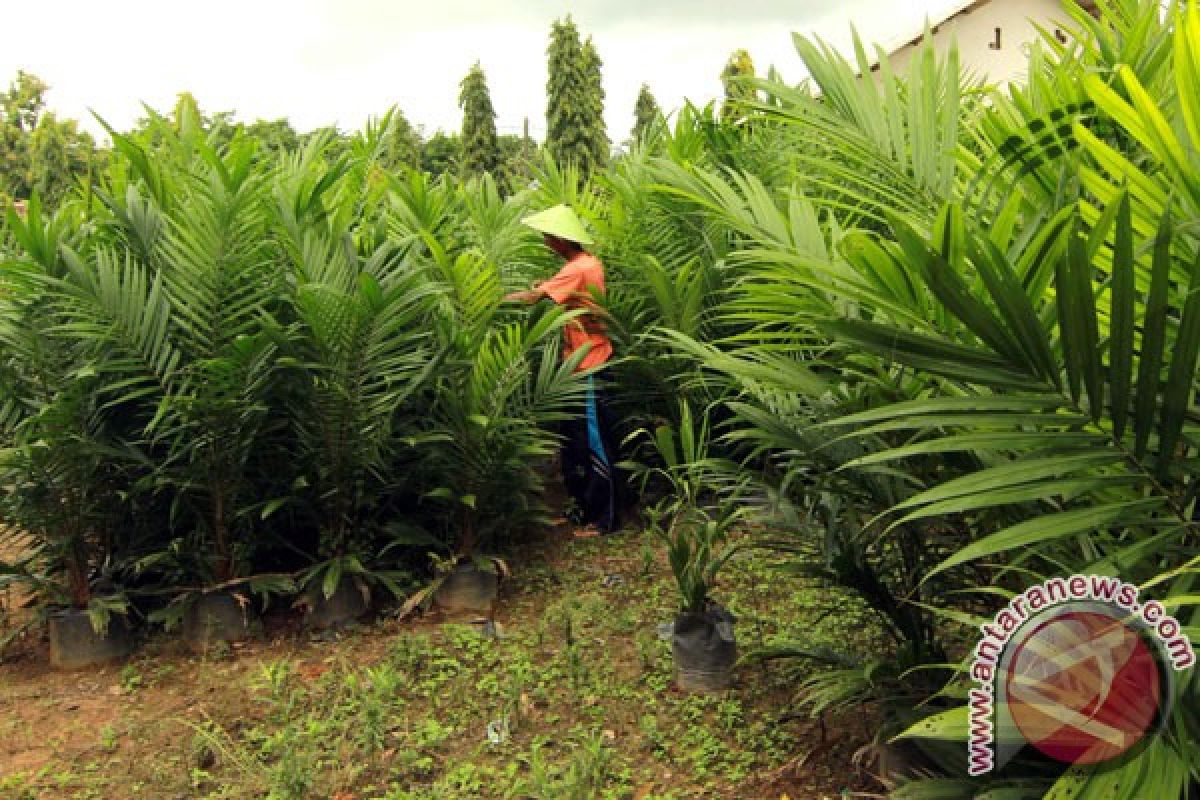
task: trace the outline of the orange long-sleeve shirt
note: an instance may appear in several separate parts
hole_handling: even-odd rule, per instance
[[[543,293],[557,303],[570,310],[595,308],[593,293],[603,296],[605,292],[604,266],[597,257],[582,251],[566,262],[556,275],[536,285],[535,289]],[[565,357],[569,357],[577,350],[587,344],[590,348],[577,368],[581,371],[602,365],[610,359],[613,351],[603,320],[596,314],[589,311],[571,322],[564,329]]]

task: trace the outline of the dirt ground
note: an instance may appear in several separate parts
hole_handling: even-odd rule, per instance
[[[203,656],[189,654],[171,633],[151,633],[128,663],[74,673],[50,671],[44,636],[29,636],[0,668],[0,798],[19,800],[74,798],[310,797],[343,800],[472,797],[734,798],[834,798],[878,787],[852,763],[852,753],[871,736],[869,714],[819,720],[785,714],[792,705],[792,677],[780,667],[742,666],[734,689],[719,697],[685,695],[670,684],[669,646],[645,632],[671,615],[672,587],[650,543],[636,535],[577,541],[560,531],[518,557],[514,577],[505,583],[495,622],[501,638],[490,642],[469,625],[449,624],[435,615],[401,621],[386,612],[337,636],[304,632],[296,613],[281,607],[267,613],[260,638]],[[779,622],[778,598],[789,597],[788,617],[819,611],[773,584],[773,573],[756,565],[734,575],[726,589],[732,607],[740,611],[739,638],[744,649]],[[383,739],[372,749],[357,743],[370,710],[361,676],[395,668],[402,688],[387,702]],[[495,747],[479,733],[509,695],[516,695],[512,740]],[[592,753],[600,793],[566,794],[584,754]],[[506,686],[503,672],[523,674],[516,689]],[[569,619],[566,645],[556,631]],[[789,621],[802,627],[816,624],[802,618]]]

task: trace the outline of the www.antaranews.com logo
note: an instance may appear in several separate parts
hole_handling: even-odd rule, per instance
[[[1139,602],[1139,588],[1111,576],[1079,575],[1051,579],[1023,591],[981,628],[983,636],[975,649],[969,676],[979,685],[969,691],[968,773],[976,777],[1002,766],[1027,744],[1056,761],[1073,764],[1096,764],[1124,755],[1159,729],[1169,714],[1171,673],[1193,667],[1196,655],[1179,622],[1157,601]]]

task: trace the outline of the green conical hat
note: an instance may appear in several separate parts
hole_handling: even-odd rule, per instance
[[[587,232],[582,222],[572,209],[566,205],[560,204],[522,219],[523,224],[540,232],[552,235],[582,245],[592,244],[594,240]]]

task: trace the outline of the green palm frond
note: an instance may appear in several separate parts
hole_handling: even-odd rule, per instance
[[[443,251],[457,252],[463,229],[462,212],[455,200],[454,185],[446,177],[436,180],[424,173],[414,171],[393,181],[388,220],[389,234],[418,253],[424,253],[430,242],[436,243]]]
[[[178,339],[190,358],[214,357],[239,337],[256,334],[282,286],[277,273],[270,266],[277,254],[265,238],[266,220],[262,184],[246,174],[244,160],[230,169],[217,159],[219,166],[197,182],[188,198],[181,203],[161,244],[159,261],[172,308]]]
[[[531,278],[533,265],[542,260],[544,248],[536,234],[519,221],[530,212],[522,201],[504,198],[491,175],[486,174],[466,182],[460,186],[460,197],[466,213],[467,239],[471,248],[475,249],[486,263],[498,265],[505,278],[523,282]]]
[[[159,414],[170,412],[161,400],[172,391],[177,381],[182,356],[170,337],[172,312],[163,279],[111,249],[98,249],[93,254],[94,262],[86,263],[65,248],[63,254],[69,270],[70,281],[62,284],[59,309],[62,319],[55,332],[81,342],[96,353],[96,368],[107,375],[106,389],[110,405],[135,404],[140,398],[151,397],[159,401],[158,412],[146,427],[153,428]]]
[[[929,216],[956,184],[958,147],[963,136],[960,108],[971,89],[960,73],[956,48],[951,48],[943,60],[936,56],[930,41],[918,50],[906,79],[892,74],[885,54],[879,53],[879,81],[858,78],[871,73],[871,63],[856,33],[856,64],[852,65],[828,45],[795,34],[795,46],[820,94],[819,100],[806,85],[795,89],[776,81],[759,82],[772,101],[761,106],[762,115],[779,122],[791,135],[796,170],[804,176],[804,192],[823,206],[835,210],[844,220],[881,224],[886,210],[901,210],[912,215]]]
[[[545,521],[545,510],[539,497],[543,479],[537,465],[557,452],[558,440],[554,425],[579,411],[587,385],[587,375],[576,371],[583,352],[568,359],[559,358],[557,342],[563,327],[579,314],[553,309],[529,323],[513,323],[488,331],[470,358],[450,358],[436,379],[431,418],[423,433],[438,444],[423,455],[424,469],[434,484],[429,497],[455,500],[466,520],[453,522],[451,535],[467,553],[480,539],[509,532],[525,524]]]
[[[422,273],[399,266],[396,247],[386,245],[362,259],[331,239],[309,230],[304,253],[329,256],[297,264],[294,308],[298,324],[295,344],[305,369],[304,390],[292,412],[306,459],[318,472],[314,484],[322,495],[324,527],[334,549],[347,546],[345,538],[356,523],[362,499],[357,494],[377,495],[397,479],[388,472],[393,449],[397,444],[394,418],[401,407],[420,387],[437,366],[429,337],[419,322],[427,318],[439,288],[422,280]]]
[[[444,288],[442,299],[446,312],[454,321],[454,330],[465,339],[468,348],[477,346],[490,327],[503,297],[503,285],[498,265],[484,260],[476,253],[469,251],[461,252],[455,256],[444,251],[439,244],[430,239],[431,262],[428,275],[435,284]]]
[[[298,248],[305,240],[305,232],[314,226],[322,226],[327,223],[330,208],[336,203],[336,188],[351,169],[352,162],[348,154],[337,155],[331,163],[327,157],[332,141],[329,132],[322,132],[309,138],[303,148],[281,157],[272,188],[277,223],[285,234],[284,241],[291,248]]]

